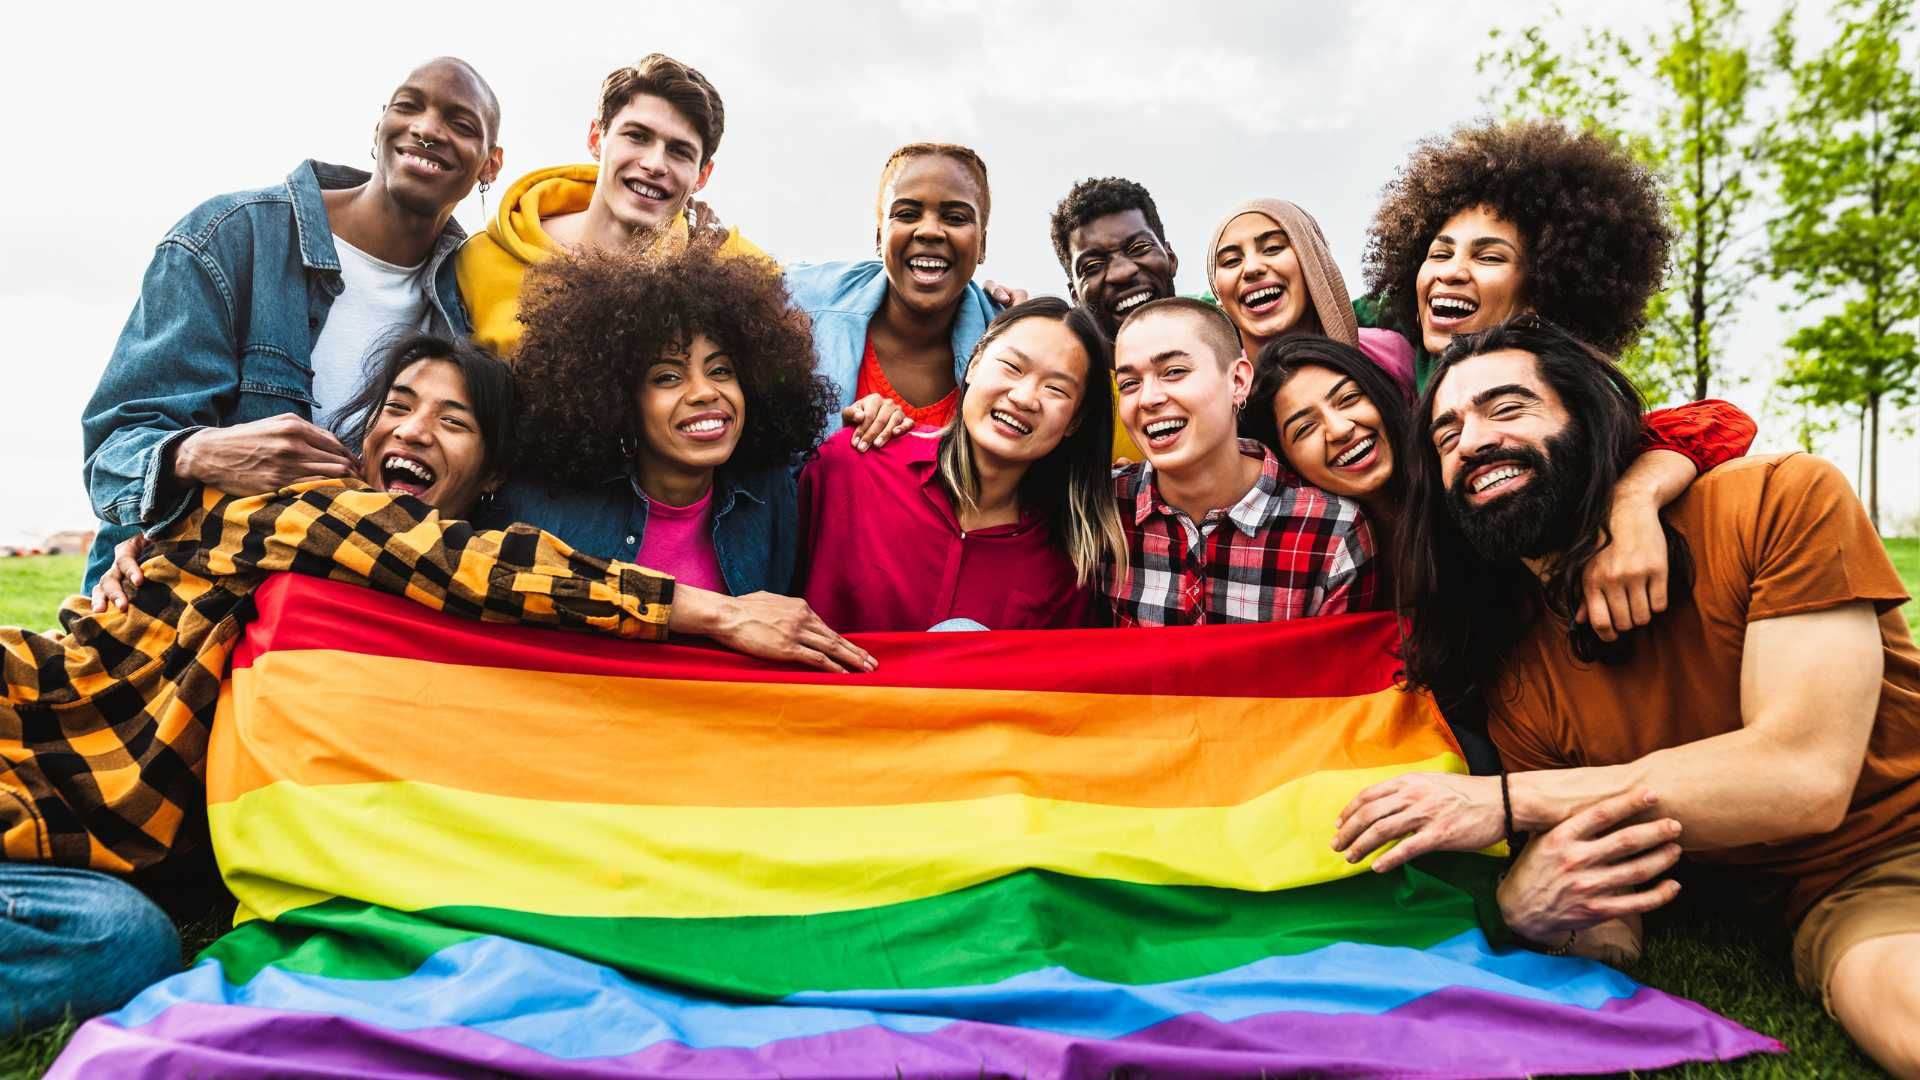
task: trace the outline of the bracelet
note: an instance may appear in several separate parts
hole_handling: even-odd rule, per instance
[[[1508,773],[1504,768],[1500,774],[1500,782],[1503,805],[1505,833],[1504,837],[1511,847],[1514,842],[1516,835]]]
[[[1557,957],[1569,955],[1577,939],[1577,929],[1570,931],[1566,940],[1558,946],[1546,951],[1545,955]]]

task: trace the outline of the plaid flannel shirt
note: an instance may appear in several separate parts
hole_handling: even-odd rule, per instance
[[[640,568],[576,553],[562,541],[527,525],[486,532],[440,515],[414,498],[375,492],[356,481],[308,481],[268,495],[236,498],[208,490],[200,507],[169,529],[142,565],[143,580],[125,612],[92,613],[86,597],[70,597],[60,615],[66,634],[44,635],[0,627],[0,668],[7,694],[0,702],[0,858],[132,873],[155,867],[178,846],[188,846],[204,813],[204,767],[209,727],[229,657],[251,612],[250,593],[272,572],[289,570],[364,585],[464,617],[591,630],[631,638],[665,637],[673,579]]]
[[[1378,572],[1374,539],[1357,503],[1310,486],[1282,466],[1278,458],[1257,441],[1241,439],[1240,453],[1263,460],[1259,481],[1232,507],[1210,511],[1200,523],[1160,500],[1150,464],[1132,465],[1115,473],[1115,494],[1128,540],[1128,565],[1108,568],[1101,580],[1115,626],[1153,626],[1272,621],[1364,610],[1373,608]]]

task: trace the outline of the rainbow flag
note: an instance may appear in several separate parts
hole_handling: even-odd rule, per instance
[[[309,577],[269,581],[222,696],[209,767],[210,822],[223,874],[241,904],[238,925],[187,970],[81,1029],[51,1075],[722,1077],[1245,1076],[1291,1074],[1474,1076],[1625,1071],[1781,1049],[1776,1042],[1597,964],[1495,946],[1482,929],[1499,860],[1481,854],[1434,857],[1388,875],[1349,865],[1329,849],[1335,813],[1362,786],[1407,769],[1463,770],[1457,746],[1428,698],[1393,689],[1393,619],[1362,615],[1285,625],[1142,631],[871,635],[880,671],[852,678],[777,669],[706,648],[643,645],[445,618],[413,604]]]

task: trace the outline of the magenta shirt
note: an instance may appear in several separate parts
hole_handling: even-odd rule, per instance
[[[706,494],[687,507],[675,507],[658,500],[649,499],[644,533],[634,561],[644,567],[672,575],[679,582],[723,594],[727,592],[718,562],[712,534],[711,508],[712,490],[711,486]]]
[[[844,429],[822,445],[799,479],[804,598],[829,626],[840,632],[921,631],[950,618],[971,618],[992,629],[1035,629],[1084,626],[1090,592],[1075,585],[1074,567],[1038,517],[1025,516],[1016,524],[963,533],[935,466],[940,430],[922,427],[863,454],[851,448],[851,429]]]

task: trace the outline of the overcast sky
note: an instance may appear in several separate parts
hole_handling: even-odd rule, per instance
[[[984,275],[1042,292],[1065,293],[1046,227],[1049,211],[1075,180],[1092,175],[1132,176],[1153,191],[1182,264],[1180,289],[1202,288],[1203,246],[1218,215],[1247,196],[1287,196],[1317,215],[1355,292],[1365,226],[1380,188],[1417,138],[1482,114],[1486,80],[1473,70],[1490,28],[1541,19],[1546,5],[1497,0],[1390,3],[1011,3],[935,0],[899,3],[705,4],[592,6],[588,5],[333,3],[270,19],[258,5],[30,5],[9,16],[12,53],[0,72],[12,164],[0,180],[0,317],[11,342],[0,376],[0,543],[90,522],[80,471],[78,416],[133,302],[155,241],[197,202],[217,193],[272,184],[306,157],[364,165],[372,126],[392,87],[421,59],[448,52],[473,61],[503,101],[504,176],[586,158],[585,137],[603,74],[654,49],[702,68],[725,96],[728,123],[705,200],[778,258],[813,260],[871,255],[876,174],[892,146],[919,138],[967,143],[988,162],[994,197]],[[1789,446],[1786,419],[1761,416],[1764,393],[1786,326],[1771,294],[1751,303],[1730,350],[1756,379],[1722,391],[1762,419],[1761,448]],[[1885,451],[1883,504],[1891,521],[1920,513],[1920,448],[1895,441]],[[1653,0],[1618,0],[1594,16],[1626,30],[1663,16]],[[1852,474],[1856,443],[1844,435],[1822,449]],[[485,227],[477,194],[457,214],[470,232]]]

